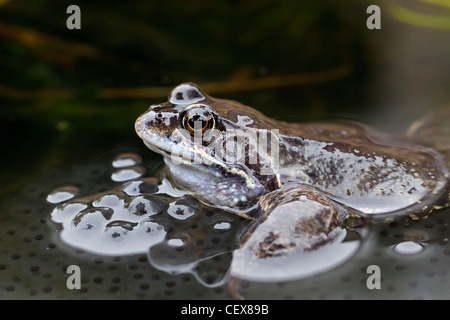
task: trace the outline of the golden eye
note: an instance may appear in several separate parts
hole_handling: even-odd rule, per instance
[[[201,107],[194,107],[185,111],[182,117],[182,124],[183,128],[187,129],[191,134],[198,133],[204,133],[208,130],[214,129],[216,125],[216,120],[213,113]]]

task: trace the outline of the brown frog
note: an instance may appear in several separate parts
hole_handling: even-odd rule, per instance
[[[149,149],[163,155],[167,168],[167,175],[174,185],[189,192],[208,205],[224,209],[256,221],[243,237],[241,247],[235,252],[250,265],[252,260],[259,261],[256,266],[261,267],[261,261],[268,265],[295,252],[311,251],[342,238],[344,220],[349,217],[376,220],[393,219],[406,216],[415,219],[427,215],[432,211],[449,205],[449,171],[443,155],[427,147],[414,144],[404,140],[380,133],[364,125],[349,121],[320,122],[299,124],[276,121],[239,102],[214,98],[206,94],[196,84],[184,83],[173,89],[168,102],[154,105],[137,119],[135,126],[137,133]],[[243,269],[242,263],[234,269]]]

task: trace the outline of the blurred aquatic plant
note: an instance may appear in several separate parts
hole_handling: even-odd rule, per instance
[[[450,2],[447,0],[423,0],[421,1],[426,2],[439,5],[446,7],[445,6],[450,8]]]
[[[32,29],[5,23],[0,21],[0,36],[16,42],[42,57],[46,60],[56,63],[66,65],[72,65],[76,60],[80,58],[99,59],[102,55],[97,49],[91,46],[84,44],[73,43]]]
[[[233,78],[229,80],[199,84],[206,91],[212,94],[266,89],[293,86],[315,84],[340,79],[349,75],[352,69],[350,65],[343,65],[333,69],[309,73],[280,76],[274,76],[262,78]],[[0,85],[0,96],[12,99],[21,100],[61,100],[75,98],[77,95],[76,91],[72,90],[41,89],[35,90],[21,90]],[[170,93],[170,88],[164,87],[144,87],[142,88],[106,88],[98,90],[93,94],[95,98],[106,99],[113,99],[132,98],[137,99],[148,98],[148,99],[165,97]]]
[[[391,16],[398,21],[419,27],[422,27],[435,29],[450,30],[450,2],[447,0],[421,0],[422,4],[419,4],[418,8],[410,8],[405,4],[400,4],[393,1],[388,3],[388,11]],[[428,8],[423,6],[423,3],[427,3],[434,7],[434,12],[439,12],[434,14],[422,12]]]
[[[216,3],[212,5],[203,0],[187,6],[181,0],[172,4],[138,1],[132,6],[124,6],[119,2],[113,2],[106,8],[97,4],[80,1],[82,16],[82,30],[72,32],[65,29],[65,17],[64,4],[55,5],[50,1],[29,4],[19,0],[3,6],[0,14],[0,46],[7,48],[1,55],[0,71],[11,73],[11,77],[0,77],[0,98],[23,101],[48,101],[74,99],[162,98],[171,90],[167,85],[187,81],[195,81],[206,87],[211,94],[238,91],[245,91],[315,84],[346,78],[352,72],[351,61],[338,50],[330,57],[326,47],[336,48],[335,42],[346,42],[345,38],[333,38],[329,32],[346,30],[346,20],[330,1],[319,1],[314,4],[301,4],[295,1],[287,1],[279,4],[268,1],[251,1],[243,3]],[[243,77],[241,70],[252,70]],[[44,19],[50,15],[55,19]],[[302,60],[310,60],[306,65]]]

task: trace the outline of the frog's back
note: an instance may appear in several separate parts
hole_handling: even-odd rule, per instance
[[[332,198],[364,214],[379,218],[394,217],[400,210],[403,214],[405,210],[413,217],[428,213],[434,208],[449,205],[449,173],[444,156],[431,149],[388,137],[360,124],[346,121],[329,123],[312,123],[304,125],[290,125],[284,132],[289,134],[281,135],[280,154],[280,174],[281,182],[286,185],[300,183],[316,188],[326,193]]]

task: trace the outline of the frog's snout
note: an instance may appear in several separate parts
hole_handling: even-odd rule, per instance
[[[146,113],[145,113],[141,115],[140,115],[135,122],[135,130],[139,137],[142,138],[143,138],[142,134],[147,130],[149,129],[144,127],[146,127],[146,122],[148,126],[148,124],[145,119]]]
[[[148,130],[149,129],[154,125],[154,121],[156,117],[156,113],[152,110],[151,110],[139,116],[135,123],[135,128],[137,133]]]
[[[142,116],[139,116],[135,122],[135,131],[138,135],[138,136],[142,138],[140,135],[141,127],[141,123],[140,125],[141,119]]]

